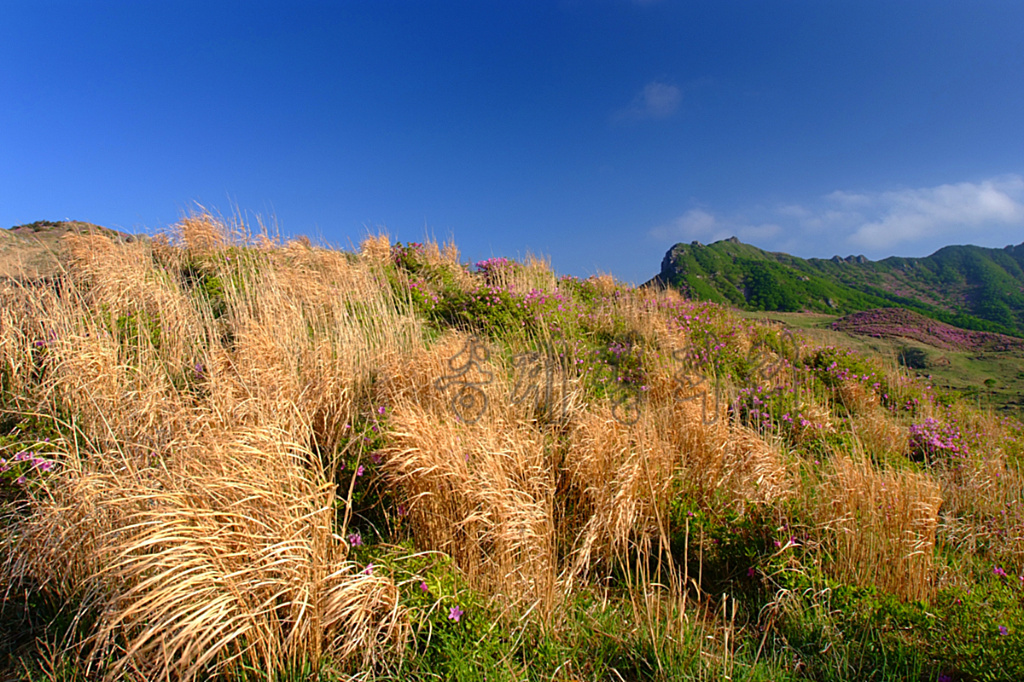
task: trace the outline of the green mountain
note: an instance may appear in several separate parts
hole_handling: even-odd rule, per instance
[[[862,256],[804,259],[781,253],[768,252],[733,238],[706,245],[696,242],[674,245],[664,257],[660,274],[642,286],[672,286],[692,298],[733,305],[746,310],[803,311],[842,314],[883,307],[902,307],[961,328],[1024,336],[1024,244],[997,249],[970,246],[947,246],[925,258],[888,258],[873,262]]]

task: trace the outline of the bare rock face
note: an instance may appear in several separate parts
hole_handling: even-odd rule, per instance
[[[678,275],[680,274],[678,270],[679,255],[688,249],[697,246],[701,246],[700,242],[693,242],[690,246],[680,243],[676,244],[667,251],[662,261],[661,266],[660,273],[649,280],[640,285],[640,288],[646,288],[665,289],[669,282],[678,281]]]
[[[837,255],[834,255],[830,260],[835,263],[848,263],[863,264],[871,261],[863,255],[858,255],[856,256],[850,255],[844,258]]]

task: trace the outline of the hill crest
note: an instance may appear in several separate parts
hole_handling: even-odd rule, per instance
[[[122,232],[83,221],[53,221],[41,220],[0,230],[0,278],[28,279],[28,280],[51,277],[57,273],[59,265],[57,257],[65,237],[69,234],[99,234],[120,242],[133,242],[138,236]]]

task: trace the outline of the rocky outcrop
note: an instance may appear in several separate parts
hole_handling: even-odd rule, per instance
[[[855,256],[851,255],[843,258],[835,254],[830,260],[835,263],[865,264],[871,261],[864,256],[860,255]]]
[[[677,282],[683,280],[680,276],[681,272],[678,268],[679,256],[689,248],[703,246],[700,242],[694,241],[688,246],[681,243],[675,245],[668,250],[663,258],[659,274],[647,281],[641,284],[639,288],[650,288],[663,289],[667,287],[670,282]]]

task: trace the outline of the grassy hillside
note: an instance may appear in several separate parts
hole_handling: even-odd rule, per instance
[[[1021,423],[980,410],[914,377],[898,363],[828,345],[672,292],[630,289],[609,278],[557,278],[542,260],[461,262],[455,245],[393,243],[384,235],[366,237],[357,253],[279,242],[197,215],[161,238],[128,243],[97,234],[64,236],[59,280],[43,284],[0,283],[0,642],[2,679],[247,680],[1016,680],[1024,678],[1024,443]]]
[[[36,279],[54,276],[59,268],[64,237],[69,233],[80,234],[101,234],[117,241],[134,241],[138,237],[88,223],[77,221],[37,221],[33,223],[13,227],[5,230],[0,230],[0,277],[11,277],[21,279]]]
[[[743,312],[744,318],[769,321],[800,332],[809,342],[849,349],[865,355],[883,358],[926,383],[956,394],[980,409],[990,409],[1019,420],[1024,418],[1024,340],[1014,337],[962,330],[915,314],[900,308],[887,308],[839,317],[817,313]]]
[[[962,328],[1024,336],[1024,244],[1003,249],[990,249],[972,246],[948,246],[925,258],[889,258],[875,262],[859,257],[807,260],[780,253],[770,253],[731,239],[708,244],[677,244],[667,254],[657,281],[678,288],[690,297],[733,305],[747,310],[804,311],[841,314],[886,306],[900,306]]]

